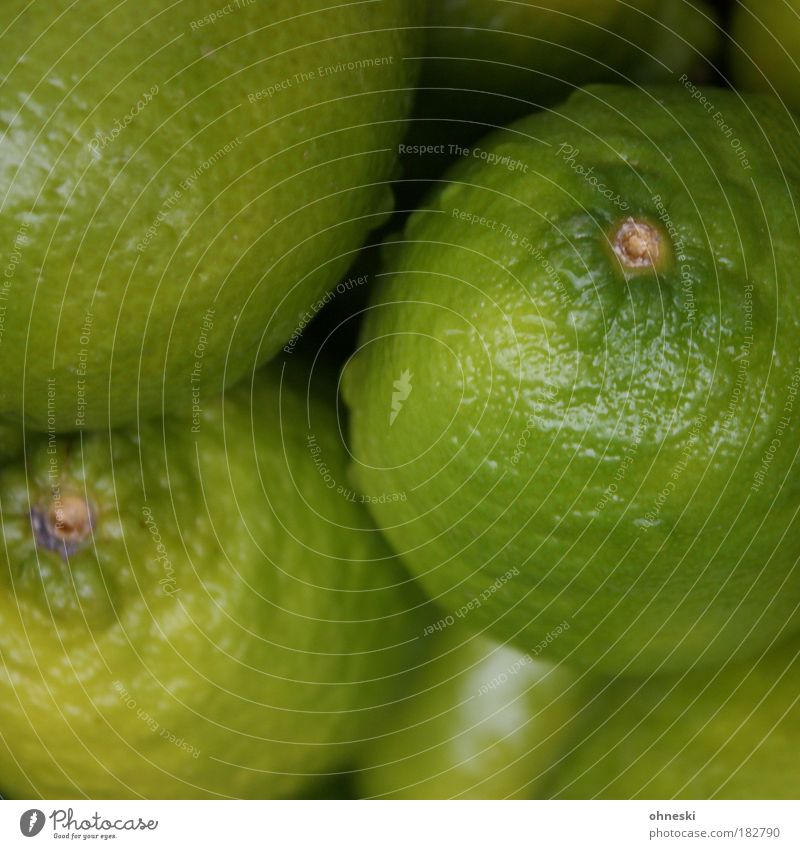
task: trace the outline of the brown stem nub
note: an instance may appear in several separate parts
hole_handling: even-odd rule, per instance
[[[55,495],[50,505],[44,508],[34,507],[31,511],[31,519],[35,540],[39,547],[59,552],[66,557],[81,549],[91,536],[94,522],[94,516],[90,504],[80,495]]]
[[[636,270],[652,268],[659,269],[663,264],[666,253],[666,247],[664,237],[659,229],[646,221],[629,217],[618,226],[612,238],[613,249],[625,269]]]

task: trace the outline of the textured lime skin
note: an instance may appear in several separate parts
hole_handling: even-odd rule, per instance
[[[52,454],[47,438],[24,466],[6,467],[0,474],[4,543],[0,600],[0,729],[0,774],[4,793],[20,797],[271,797],[302,793],[312,779],[348,762],[399,692],[421,642],[417,592],[359,506],[324,485],[299,423],[311,422],[330,473],[342,478],[343,454],[331,412],[271,373],[248,395],[247,388],[231,391],[223,405],[205,414],[197,434],[181,421],[143,427],[136,435],[58,437]],[[34,542],[30,512],[62,496],[86,494],[96,513],[92,540],[69,559]]]
[[[425,64],[423,86],[495,92],[494,110],[498,117],[524,114],[534,105],[554,104],[576,87],[588,83],[675,79],[700,59],[712,52],[719,37],[712,12],[702,2],[694,6],[673,0],[548,0],[544,2],[512,3],[501,0],[444,0],[429,7],[428,20],[427,55],[431,57]]]
[[[403,702],[394,714],[388,731],[367,748],[357,782],[362,797],[417,799],[493,799],[534,797],[566,746],[581,701],[578,681],[574,675],[481,637],[472,637],[458,630],[436,639],[434,657],[414,681],[414,697]]]
[[[743,0],[735,5],[730,28],[730,64],[732,77],[737,86],[749,90],[776,93],[792,110],[800,111],[800,70],[797,66],[797,58],[800,53],[800,2],[794,0],[768,1]]]
[[[645,683],[612,684],[594,703],[582,739],[557,775],[552,794],[560,798],[735,799],[797,799],[800,794],[800,762],[796,756],[800,745],[800,699],[798,685],[800,643],[794,638],[753,664],[738,664],[707,673],[692,673],[680,679],[657,678]]]
[[[432,595],[451,613],[475,597],[487,596],[469,622],[528,651],[564,620],[571,626],[549,649],[559,658],[617,673],[677,669],[759,652],[783,625],[798,622],[798,535],[800,416],[797,342],[800,322],[798,210],[800,149],[781,104],[755,95],[743,104],[735,93],[711,89],[704,93],[714,112],[683,88],[636,91],[602,85],[575,95],[556,113],[534,115],[485,141],[483,148],[515,166],[470,161],[449,172],[450,182],[409,219],[404,234],[386,246],[388,275],[375,292],[358,351],[344,375],[344,394],[351,407],[355,472],[365,493],[405,492],[405,500],[371,506],[379,525]],[[664,255],[661,270],[624,271],[609,241],[629,215],[659,226]],[[735,147],[717,123],[721,113],[742,147]]]
[[[203,383],[210,396],[280,350],[313,300],[336,282],[364,237],[392,208],[389,180],[410,99],[414,64],[403,59],[414,44],[415,3],[398,0],[333,6],[320,0],[273,0],[239,4],[214,21],[202,20],[221,5],[198,0],[167,5],[155,0],[119,4],[87,0],[75,11],[66,0],[47,3],[9,0],[0,11],[0,77],[4,99],[0,117],[1,243],[15,252],[9,275],[3,277],[4,332],[0,341],[0,418],[24,418],[28,428],[47,430],[51,411],[57,430],[119,425],[186,404],[199,344],[203,343]],[[203,315],[213,308],[213,330],[205,333]],[[47,409],[51,377],[56,395],[53,411]]]

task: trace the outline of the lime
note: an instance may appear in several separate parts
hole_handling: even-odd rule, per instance
[[[361,796],[416,799],[484,798],[533,798],[564,750],[580,701],[577,679],[571,673],[481,637],[470,637],[458,628],[435,638],[434,657],[415,680],[413,698],[403,701],[392,717],[388,730],[368,747],[357,780]]]
[[[26,461],[0,471],[0,502],[5,540],[0,598],[0,726],[0,774],[5,792],[20,797],[89,798],[272,797],[302,793],[313,778],[334,772],[355,757],[361,741],[403,690],[405,671],[414,665],[423,621],[418,595],[345,485],[343,454],[332,410],[307,397],[305,388],[272,369],[253,386],[231,391],[224,401],[205,412],[196,432],[189,417],[112,435],[44,438]]]
[[[732,76],[737,85],[744,89],[776,93],[793,110],[800,111],[800,69],[796,59],[800,51],[800,0],[767,1],[741,0],[734,7],[730,32],[731,39],[730,62]]]
[[[576,94],[556,112],[536,114],[485,140],[477,157],[461,163],[386,249],[387,274],[376,288],[358,350],[344,374],[344,395],[351,408],[354,473],[394,548],[448,613],[474,603],[469,624],[529,652],[564,622],[570,625],[545,654],[613,672],[684,668],[758,653],[786,623],[798,624],[800,536],[798,532],[800,419],[799,296],[794,280],[800,256],[800,138],[777,100],[691,86],[644,89],[598,86]],[[385,492],[404,494],[397,502],[374,498]]]
[[[311,303],[337,282],[369,229],[381,222],[393,206],[389,182],[411,97],[415,64],[406,58],[415,43],[416,2],[408,0],[333,5],[322,0],[244,0],[226,5],[194,0],[166,5],[158,0],[117,4],[86,0],[75,13],[71,0],[42,3],[8,0],[0,13],[0,74],[5,105],[0,123],[4,188],[0,240],[9,251],[0,285],[2,312],[0,418],[23,419],[30,428],[61,431],[117,425],[190,405],[198,383],[207,399],[275,354],[292,334]]]
[[[564,766],[556,775],[555,795],[568,798],[657,799],[797,799],[800,792],[800,764],[796,755],[800,744],[800,713],[797,681],[800,670],[800,644],[795,638],[753,663],[731,665],[719,671],[688,674],[679,679],[658,678],[642,683],[614,684],[595,700],[583,737]]]

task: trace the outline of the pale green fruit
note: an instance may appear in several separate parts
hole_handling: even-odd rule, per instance
[[[0,418],[23,419],[30,428],[65,430],[119,425],[190,405],[196,374],[208,398],[275,354],[290,337],[312,302],[336,283],[368,231],[382,221],[393,206],[389,184],[412,93],[417,14],[415,0],[332,5],[324,0],[241,0],[237,3],[84,0],[77,6],[70,0],[5,0],[0,11],[0,183],[0,241],[14,256],[0,280],[4,330],[0,343]]]
[[[414,695],[404,700],[393,714],[390,726],[368,746],[356,781],[362,794],[368,797],[419,799],[470,798],[474,799],[535,798],[565,749],[581,703],[581,686],[577,677],[562,667],[556,667],[485,638],[470,636],[457,627],[454,632],[435,638],[434,655],[413,684]]]
[[[800,794],[800,641],[795,637],[753,663],[730,665],[720,670],[690,673],[680,678],[655,678],[646,682],[613,683],[593,702],[582,738],[562,769],[557,772],[553,792],[557,797],[628,799],[797,799]]]
[[[272,368],[251,386],[239,387],[206,411],[196,431],[189,416],[127,432],[41,439],[25,461],[0,470],[0,506],[4,543],[0,569],[0,787],[16,797],[75,798],[277,797],[306,792],[313,780],[346,767],[389,706],[405,692],[404,676],[417,662],[423,624],[420,599],[352,494],[328,483],[345,485],[345,457],[332,411]]]

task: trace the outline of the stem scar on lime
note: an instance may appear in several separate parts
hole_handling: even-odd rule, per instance
[[[628,217],[616,225],[611,240],[611,245],[624,270],[629,271],[642,271],[652,269],[656,271],[664,269],[669,255],[668,239],[659,227],[642,218]]]
[[[81,549],[90,537],[94,524],[94,511],[86,499],[79,495],[69,495],[61,496],[54,494],[52,503],[48,506],[39,505],[31,509],[31,521],[35,540],[39,547],[58,552],[65,558]]]

